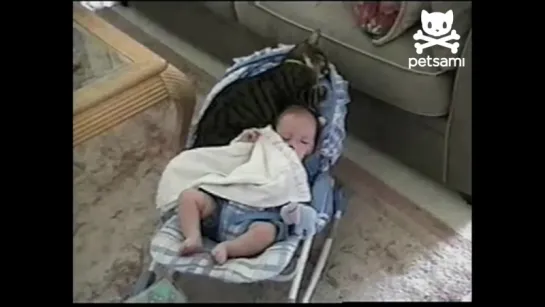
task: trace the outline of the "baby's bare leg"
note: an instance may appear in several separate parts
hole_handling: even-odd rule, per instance
[[[256,222],[251,224],[247,232],[232,240],[226,241],[219,244],[212,250],[212,254],[217,263],[222,264],[229,258],[246,257],[254,256],[262,252],[274,242],[276,235],[276,227],[274,224],[266,222]]]
[[[201,220],[211,215],[216,208],[216,204],[213,198],[209,195],[196,189],[188,189],[181,193],[178,199],[178,215],[180,222],[180,229],[185,238],[180,251],[181,255],[189,255],[202,250],[202,241],[200,225]]]

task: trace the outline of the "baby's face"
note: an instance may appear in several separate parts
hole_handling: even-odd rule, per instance
[[[309,114],[289,113],[282,116],[278,122],[276,128],[277,132],[292,149],[294,149],[298,157],[302,160],[313,151],[315,145],[316,125],[316,120]]]

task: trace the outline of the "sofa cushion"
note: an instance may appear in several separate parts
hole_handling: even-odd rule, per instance
[[[222,17],[228,20],[235,21],[236,21],[236,14],[234,9],[234,5],[232,1],[203,1],[202,4],[217,15]]]
[[[375,46],[370,37],[364,35],[354,23],[351,8],[342,2],[268,2],[244,2],[236,1],[235,6],[238,20],[251,30],[265,37],[272,38],[281,43],[297,43],[307,37],[312,29],[321,29],[323,36],[321,46],[339,70],[351,83],[356,89],[408,111],[425,116],[441,116],[447,114],[453,77],[449,74],[442,74],[436,68],[408,69],[408,57],[417,57],[412,36],[416,30],[410,30],[384,46]]]

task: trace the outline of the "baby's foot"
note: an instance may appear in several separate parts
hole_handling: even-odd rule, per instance
[[[227,251],[226,247],[224,243],[219,243],[221,244],[218,244],[213,248],[211,252],[212,256],[216,262],[218,264],[222,264],[226,262],[227,258]]]
[[[203,250],[202,239],[200,238],[187,238],[182,244],[181,248],[180,249],[180,255],[185,256],[187,256],[198,252],[202,252]]]

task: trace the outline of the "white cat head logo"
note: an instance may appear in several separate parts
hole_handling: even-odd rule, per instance
[[[459,42],[449,43],[449,41],[461,39],[460,37],[456,32],[456,30],[451,30],[453,22],[453,11],[451,10],[445,13],[437,12],[428,13],[426,10],[422,10],[421,17],[422,28],[426,34],[422,34],[422,30],[418,30],[413,36],[413,39],[426,41],[423,44],[418,42],[414,44],[417,54],[422,54],[423,50],[431,46],[439,45],[450,49],[453,54],[458,52]],[[440,38],[439,37],[451,32],[450,34],[444,37]]]

